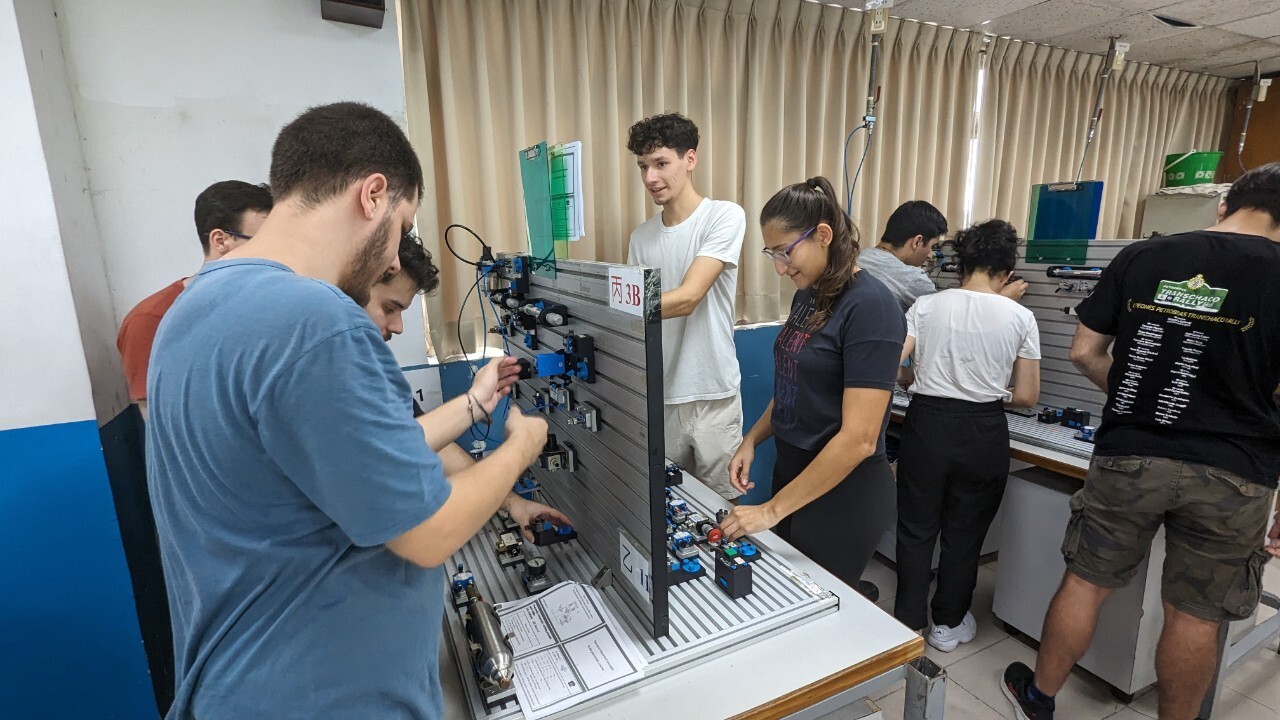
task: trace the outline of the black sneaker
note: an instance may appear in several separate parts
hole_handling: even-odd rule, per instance
[[[1015,709],[1015,715],[1018,720],[1053,720],[1054,707],[1041,704],[1031,699],[1029,691],[1034,681],[1034,672],[1023,663],[1016,662],[1009,665],[1006,669],[1003,676],[1002,690]]]
[[[880,596],[880,592],[877,586],[870,581],[860,580],[856,587],[857,592],[873,603],[878,601]]]

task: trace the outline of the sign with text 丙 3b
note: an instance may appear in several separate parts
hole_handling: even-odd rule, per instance
[[[609,308],[618,310],[639,316],[643,316],[643,300],[642,271],[636,267],[614,267],[610,266],[608,274]]]

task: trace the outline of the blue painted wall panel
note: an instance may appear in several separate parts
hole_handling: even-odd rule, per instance
[[[128,574],[96,422],[88,421],[0,431],[0,580],[0,716],[32,720],[80,718],[132,720],[157,717]]]
[[[464,361],[456,361],[440,365],[441,393],[444,401],[448,401],[466,392],[472,386],[472,368],[478,370],[483,364]],[[487,440],[487,446],[491,451],[502,441],[507,400],[503,400],[496,409],[492,426],[488,428],[482,424],[477,424],[458,438],[456,443],[470,452],[473,441],[477,439]]]
[[[781,324],[735,330],[735,341],[742,377],[741,387],[744,419],[744,433],[748,431],[767,406],[773,395],[773,345],[781,329]],[[756,449],[756,457],[749,474],[755,486],[745,497],[744,504],[761,504],[771,497],[772,470],[777,455],[771,438]]]

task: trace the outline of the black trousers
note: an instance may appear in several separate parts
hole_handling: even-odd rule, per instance
[[[878,541],[890,526],[890,499],[893,491],[893,475],[887,460],[882,454],[865,460],[834,488],[778,524],[774,529],[777,534],[846,584],[855,587],[872,556]],[[775,495],[800,474],[818,456],[818,451],[802,449],[775,438],[777,453],[773,474],[772,491]]]
[[[897,473],[898,514],[896,551],[898,584],[894,614],[907,627],[918,630],[928,627],[927,609],[933,553],[938,537],[942,537],[936,592],[932,602],[933,624],[953,627],[961,623],[972,602],[982,544],[1002,500],[1009,469],[1009,438],[1006,418],[1000,402],[982,403],[915,395],[903,422]]]

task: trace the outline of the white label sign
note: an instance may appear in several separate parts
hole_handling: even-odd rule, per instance
[[[639,552],[629,540],[624,532],[619,532],[619,538],[620,566],[627,580],[642,596],[652,600],[652,581],[648,556]]]
[[[614,267],[610,266],[608,273],[609,308],[620,310],[638,316],[643,316],[643,273],[638,267]]]
[[[443,404],[439,367],[418,367],[404,372],[403,373],[410,386],[414,399],[424,411],[430,411]]]

